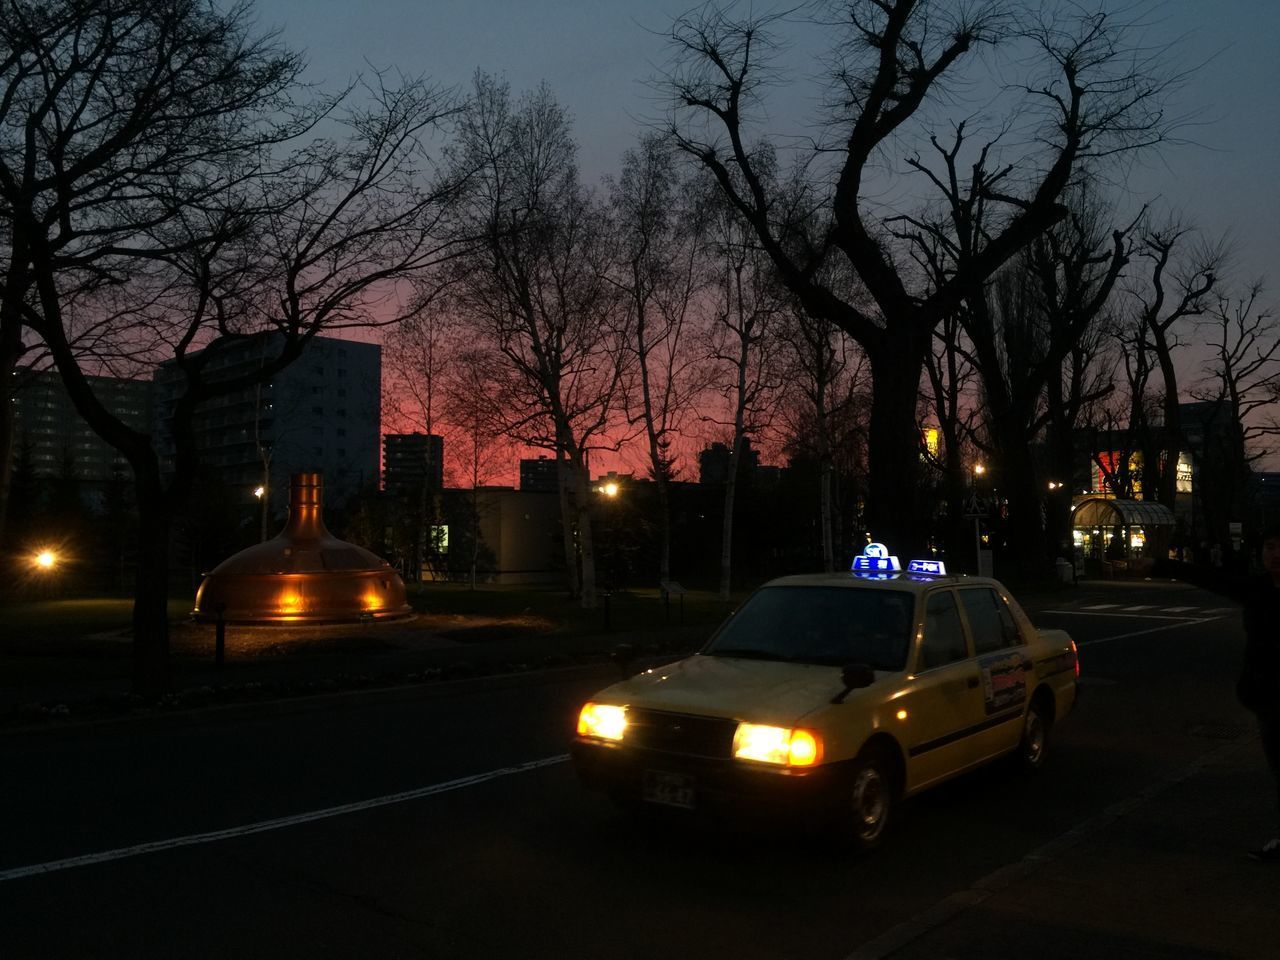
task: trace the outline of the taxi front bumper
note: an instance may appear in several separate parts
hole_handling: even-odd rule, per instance
[[[579,779],[587,788],[602,791],[621,801],[645,801],[647,777],[668,775],[686,779],[691,793],[689,806],[696,810],[788,811],[817,816],[833,813],[840,794],[839,787],[840,769],[834,765],[821,765],[806,769],[770,767],[738,760],[692,756],[605,743],[580,737],[571,744],[570,754]]]

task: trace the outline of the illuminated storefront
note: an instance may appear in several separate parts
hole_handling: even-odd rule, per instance
[[[1173,530],[1175,523],[1174,513],[1162,504],[1147,501],[1123,500],[1100,496],[1090,496],[1078,500],[1072,507],[1073,543],[1079,556],[1094,559],[1120,559],[1148,555],[1147,542],[1161,530]]]

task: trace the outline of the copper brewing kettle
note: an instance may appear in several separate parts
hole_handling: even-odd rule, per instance
[[[196,594],[194,618],[204,622],[278,624],[358,622],[410,616],[403,580],[385,560],[362,548],[335,538],[326,528],[323,519],[321,473],[309,472],[291,476],[289,517],[284,530],[273,539],[242,550],[219,564],[204,580]]]

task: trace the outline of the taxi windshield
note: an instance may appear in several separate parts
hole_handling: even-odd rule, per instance
[[[702,651],[704,655],[773,660],[837,666],[860,663],[877,670],[898,671],[905,667],[913,617],[913,593],[899,590],[812,586],[781,586],[764,588],[752,595]]]

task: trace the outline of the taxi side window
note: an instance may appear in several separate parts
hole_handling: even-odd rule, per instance
[[[997,651],[1021,643],[1021,638],[1011,612],[1001,596],[995,591],[987,588],[960,590],[961,600],[973,635],[975,654],[981,654]]]
[[[921,647],[918,670],[923,671],[966,659],[968,654],[964,633],[955,600],[950,590],[931,594],[928,599],[925,612],[924,639]]]

